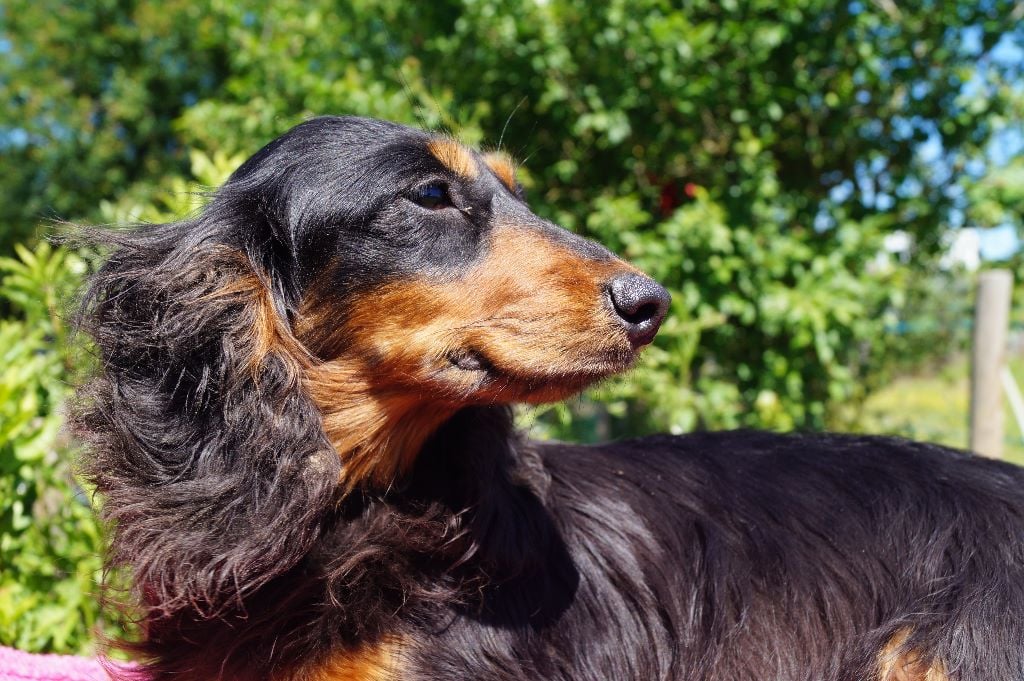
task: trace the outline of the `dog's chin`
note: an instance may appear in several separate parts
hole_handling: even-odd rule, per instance
[[[537,404],[555,402],[568,398],[609,377],[630,369],[634,363],[639,351],[630,348],[573,358],[566,366],[524,367],[496,361],[476,350],[455,351],[448,356],[448,374],[462,386],[472,401],[488,403],[504,403],[523,402]]]

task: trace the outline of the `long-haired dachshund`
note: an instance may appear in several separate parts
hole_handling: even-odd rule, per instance
[[[682,680],[686,681],[1019,681],[1024,678],[1024,470],[934,446],[878,437],[733,432],[651,437],[591,447],[528,441],[514,431],[508,405],[559,400],[631,365],[641,347],[652,340],[670,304],[666,290],[606,250],[532,214],[508,157],[475,152],[448,138],[372,119],[328,117],[307,121],[265,147],[239,168],[199,215],[178,222],[96,235],[112,251],[86,293],[83,322],[98,346],[101,371],[81,392],[73,423],[89,445],[84,469],[105,500],[102,511],[112,525],[111,566],[128,568],[134,587],[129,604],[142,622],[140,639],[127,642],[158,681]]]

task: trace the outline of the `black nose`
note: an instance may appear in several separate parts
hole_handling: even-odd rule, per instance
[[[667,290],[653,280],[640,274],[631,273],[618,276],[610,284],[608,290],[610,299],[615,312],[621,321],[633,346],[637,347],[650,343],[656,334],[667,312],[671,297]]]

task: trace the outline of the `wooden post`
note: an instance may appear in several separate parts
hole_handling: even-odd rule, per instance
[[[988,270],[979,275],[973,333],[971,365],[970,432],[970,448],[977,453],[996,459],[1002,456],[1004,434],[1001,383],[1001,373],[1006,362],[1007,340],[1012,283],[1012,274],[1005,270]]]

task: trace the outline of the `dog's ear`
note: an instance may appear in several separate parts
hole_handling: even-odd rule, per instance
[[[82,324],[98,346],[99,374],[81,389],[72,422],[87,443],[84,472],[104,498],[103,513],[113,526],[111,564],[130,565],[146,608],[167,615],[186,607],[211,617],[239,603],[241,597],[294,566],[308,552],[336,499],[341,461],[324,436],[320,413],[302,388],[306,355],[289,330],[288,284],[281,273],[267,271],[274,259],[249,247],[228,245],[199,220],[98,236],[115,249],[89,285],[82,308]]]

